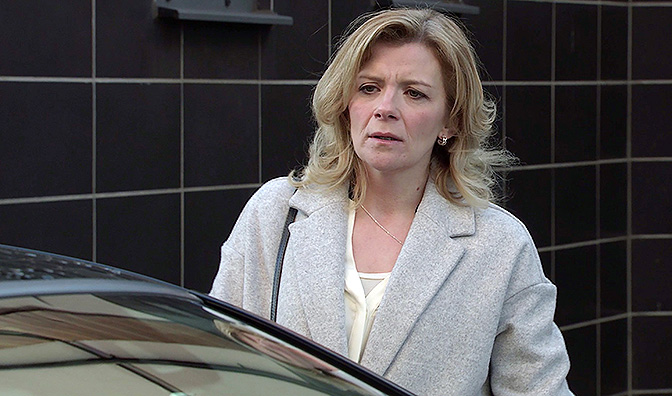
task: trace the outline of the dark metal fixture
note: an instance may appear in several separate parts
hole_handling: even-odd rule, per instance
[[[163,18],[171,18],[181,20],[207,21],[237,23],[272,25],[293,25],[293,17],[280,15],[268,9],[259,9],[257,0],[154,0],[156,16]]]

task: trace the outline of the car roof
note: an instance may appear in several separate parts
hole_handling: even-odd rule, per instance
[[[411,395],[407,391],[340,356],[290,331],[241,309],[208,296],[195,292],[155,279],[120,269],[73,258],[0,244],[0,301],[30,297],[50,296],[43,301],[55,301],[53,297],[77,295],[99,297],[114,304],[123,306],[129,303],[132,310],[138,307],[124,298],[136,296],[148,301],[173,301],[178,305],[187,305],[196,306],[220,316],[224,320],[243,324],[267,334],[272,338],[296,347],[340,370],[347,372],[355,378],[393,395]],[[169,312],[172,303],[166,303]],[[148,312],[154,314],[153,307]],[[31,311],[33,307],[28,307],[27,312]],[[141,312],[147,307],[140,307]]]

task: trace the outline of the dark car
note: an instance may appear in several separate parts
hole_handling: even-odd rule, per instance
[[[210,297],[153,279],[114,268],[67,257],[0,245],[0,394],[16,396],[140,395],[144,396],[255,395],[411,395],[407,391],[312,342],[273,323]]]

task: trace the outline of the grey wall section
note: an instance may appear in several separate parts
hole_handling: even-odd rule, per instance
[[[66,2],[26,0],[3,3],[0,21],[0,242],[55,252],[126,268],[206,292],[216,271],[220,245],[227,236],[244,202],[260,184],[301,164],[313,126],[309,110],[310,93],[347,22],[368,9],[370,1],[275,0],[275,12],[294,17],[294,25],[268,27],[210,23],[158,21],[151,18],[151,0],[70,0]],[[578,395],[672,394],[672,190],[672,113],[669,108],[672,91],[672,3],[637,1],[559,1],[471,0],[482,12],[465,20],[484,65],[485,88],[500,100],[499,138],[522,159],[520,165],[507,170],[507,207],[526,223],[537,243],[547,274],[559,288],[557,321],[562,327],[573,363],[569,382]]]

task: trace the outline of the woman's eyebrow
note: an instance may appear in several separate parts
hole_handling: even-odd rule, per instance
[[[408,79],[400,81],[401,85],[421,85],[430,88],[434,88],[434,85],[425,81],[416,79]],[[356,80],[365,80],[369,81],[380,82],[384,81],[384,78],[373,76],[375,75],[362,74],[358,74]]]

